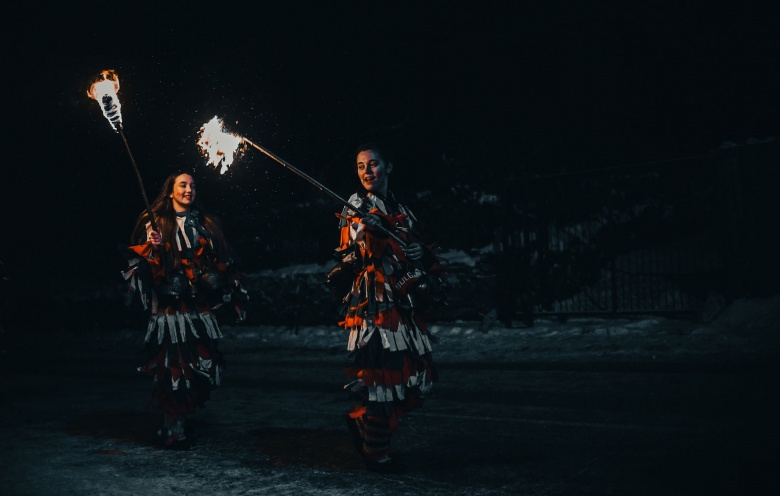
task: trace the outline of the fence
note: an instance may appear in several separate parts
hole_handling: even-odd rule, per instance
[[[778,220],[777,195],[769,183],[777,187],[777,148],[775,142],[720,149],[704,155],[616,168],[542,176],[523,176],[518,187],[521,192],[513,221],[499,227],[496,238],[499,292],[509,297],[497,302],[499,314],[532,320],[533,315],[634,314],[701,314],[707,301],[716,298],[720,300],[777,289],[775,254]],[[516,291],[507,289],[512,285],[520,285]],[[761,232],[771,232],[771,240]]]

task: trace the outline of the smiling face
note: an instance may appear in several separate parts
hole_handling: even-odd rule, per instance
[[[382,156],[378,151],[369,149],[359,152],[356,158],[357,173],[361,183],[367,191],[380,194],[386,197],[388,189],[389,174],[392,170],[392,162],[386,162]]]
[[[172,200],[174,209],[177,212],[184,212],[190,210],[193,203],[195,201],[196,193],[195,181],[191,175],[185,173],[176,177],[173,183],[172,191],[169,196]]]

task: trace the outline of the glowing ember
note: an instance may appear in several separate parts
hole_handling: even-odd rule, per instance
[[[92,84],[87,93],[89,97],[94,99],[100,104],[104,115],[110,122],[115,131],[122,126],[121,105],[117,96],[119,88],[119,82],[117,74],[112,70],[105,70],[101,72],[101,78]]]
[[[207,163],[212,163],[215,167],[221,165],[220,173],[223,174],[234,161],[234,156],[242,142],[243,138],[236,134],[227,132],[224,128],[222,121],[215,116],[201,128],[201,135],[198,144],[208,159]]]

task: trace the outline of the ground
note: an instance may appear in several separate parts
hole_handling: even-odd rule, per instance
[[[300,327],[296,333],[282,326],[223,327],[222,349],[228,360],[223,386],[193,420],[198,435],[192,451],[159,450],[152,437],[160,418],[144,408],[150,389],[148,380],[134,371],[142,333],[140,329],[33,332],[7,331],[3,353],[3,399],[0,405],[0,486],[4,495],[266,494],[331,495],[370,493],[389,495],[608,495],[767,494],[778,485],[777,379],[778,375],[780,298],[735,301],[709,324],[654,316],[607,319],[538,320],[532,328],[494,326],[482,333],[479,322],[432,323],[432,331],[439,339],[434,355],[442,378],[423,408],[403,418],[393,443],[406,471],[393,476],[366,472],[355,455],[342,415],[350,403],[342,391],[345,337],[336,326]]]

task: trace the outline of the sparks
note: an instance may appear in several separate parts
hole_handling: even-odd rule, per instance
[[[220,174],[224,174],[227,170],[234,160],[234,156],[244,139],[240,136],[236,134],[227,132],[224,128],[222,121],[216,116],[201,127],[201,134],[198,144],[201,148],[202,153],[207,156],[207,163],[212,163],[215,167],[221,165]]]
[[[103,70],[99,79],[92,84],[87,92],[87,95],[98,102],[101,106],[104,116],[108,119],[114,130],[118,130],[122,126],[121,105],[117,96],[119,89],[119,82],[118,75],[112,70]]]

